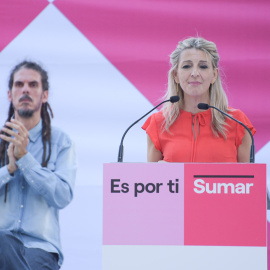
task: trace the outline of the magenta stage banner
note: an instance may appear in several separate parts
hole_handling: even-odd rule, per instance
[[[208,164],[148,163],[117,163],[115,164],[104,164],[103,209],[103,269],[178,269],[182,267],[190,269],[267,269],[266,214],[266,164]]]

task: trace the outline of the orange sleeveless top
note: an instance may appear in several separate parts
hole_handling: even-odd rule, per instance
[[[216,137],[213,133],[211,127],[211,118],[212,120],[211,109],[193,115],[191,113],[181,110],[179,115],[168,131],[164,129],[164,117],[162,111],[152,114],[146,121],[142,127],[147,133],[154,144],[156,149],[160,151],[163,155],[163,160],[169,162],[207,162],[211,163],[218,162],[237,162],[237,150],[245,134],[245,128],[241,125],[227,117],[225,122],[228,124],[227,129],[227,139],[225,140],[223,136]],[[248,127],[254,136],[256,131],[255,129],[245,114],[239,110],[234,110],[229,112],[231,116],[240,121]],[[192,123],[194,124],[192,129]]]

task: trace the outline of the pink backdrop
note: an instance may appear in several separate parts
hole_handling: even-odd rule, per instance
[[[140,91],[155,105],[164,92],[167,81],[168,63],[168,55],[175,49],[177,42],[185,37],[197,35],[216,42],[221,58],[221,66],[227,77],[223,78],[227,86],[231,106],[242,109],[250,118],[256,127],[258,132],[255,139],[257,150],[270,140],[270,112],[268,88],[266,81],[266,71],[270,69],[270,54],[269,50],[270,42],[270,18],[269,14],[270,4],[268,0],[256,1],[166,1],[120,0],[110,1],[80,0],[76,1],[56,0],[55,4],[74,24],[136,87]]]

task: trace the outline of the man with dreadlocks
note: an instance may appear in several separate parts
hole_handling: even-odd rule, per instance
[[[37,63],[25,61],[16,66],[10,74],[8,97],[10,104],[8,118],[0,133],[0,245],[0,269],[7,270],[13,270],[59,269],[63,261],[63,255],[61,249],[59,222],[58,218],[60,209],[64,208],[72,200],[76,169],[74,145],[67,135],[58,129],[51,126],[52,111],[47,101],[49,85],[47,73]]]

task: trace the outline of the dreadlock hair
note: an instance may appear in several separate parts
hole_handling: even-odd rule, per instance
[[[47,167],[51,154],[51,116],[53,119],[53,113],[51,108],[48,102],[42,104],[41,112],[42,124],[42,137],[43,149],[42,164],[41,162],[42,167]],[[14,67],[14,68],[11,72],[8,85],[10,91],[12,91],[14,80],[14,76],[16,72],[23,68],[28,69],[34,70],[40,74],[41,78],[42,87],[43,91],[48,91],[49,89],[48,74],[41,66],[34,62],[27,61],[23,61]],[[7,165],[9,161],[7,154],[7,150],[9,143],[1,139],[0,148],[0,167]],[[14,104],[10,103],[8,114],[8,118],[7,118],[6,122],[11,120],[14,115],[14,110],[13,105]],[[8,184],[6,184],[5,195],[5,201],[6,203]],[[4,134],[9,137],[9,135],[1,131],[0,134]],[[47,152],[47,141],[49,146],[48,153]]]

